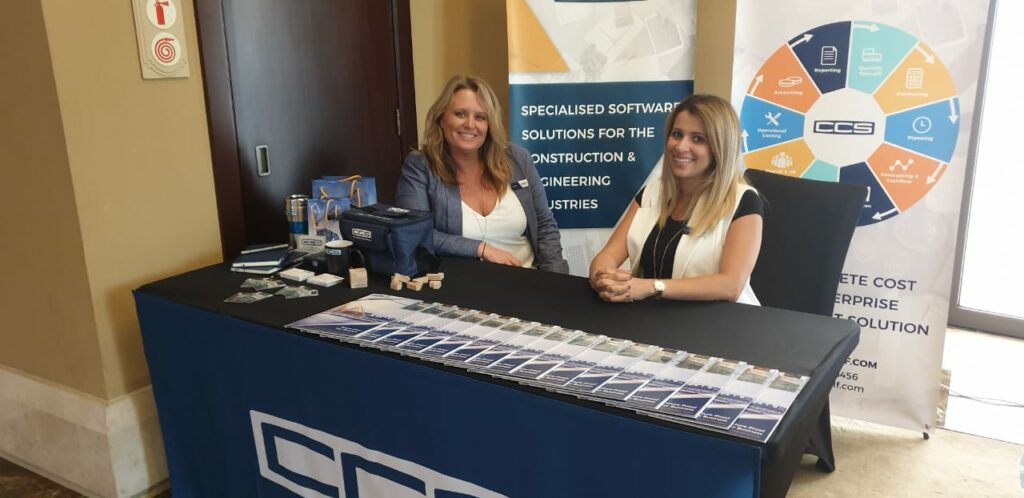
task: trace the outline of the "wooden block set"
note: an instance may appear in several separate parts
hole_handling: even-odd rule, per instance
[[[414,278],[401,274],[396,273],[391,277],[390,288],[394,290],[402,290],[404,286],[413,291],[420,291],[425,285],[432,289],[440,289],[445,274],[440,272],[438,273],[429,273],[422,277]]]

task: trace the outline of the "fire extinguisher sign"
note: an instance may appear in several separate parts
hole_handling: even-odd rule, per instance
[[[181,78],[190,76],[186,50],[184,24],[179,7],[187,7],[179,0],[133,0],[133,5],[139,49],[141,70],[144,79]]]

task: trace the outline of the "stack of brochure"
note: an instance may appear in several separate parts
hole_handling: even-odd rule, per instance
[[[384,294],[373,294],[287,325],[304,332],[462,368],[636,411],[645,415],[763,442],[768,440],[809,378],[736,361],[650,345],[449,305]]]

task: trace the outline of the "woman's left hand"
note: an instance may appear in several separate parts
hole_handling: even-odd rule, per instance
[[[633,279],[628,271],[618,269],[613,270],[597,272],[592,280],[592,286],[602,300],[613,302],[627,302],[633,300],[630,296],[630,284]]]

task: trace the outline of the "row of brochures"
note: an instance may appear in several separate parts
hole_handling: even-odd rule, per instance
[[[809,378],[735,361],[552,326],[460,307],[383,294],[372,294],[365,297],[287,325],[305,332],[455,366],[633,410],[642,414],[763,442],[767,441]]]

